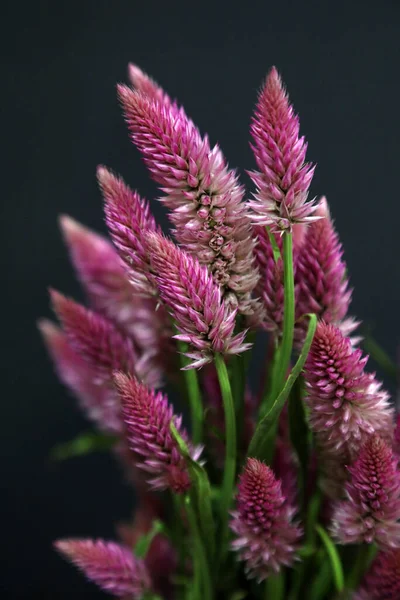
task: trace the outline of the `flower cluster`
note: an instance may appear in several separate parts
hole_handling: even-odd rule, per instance
[[[63,457],[110,447],[123,468],[126,482],[135,488],[136,511],[131,521],[116,525],[119,542],[65,538],[55,543],[55,548],[103,591],[123,600],[215,600],[219,598],[317,598],[325,600],[353,595],[357,600],[399,598],[400,506],[400,421],[382,384],[366,368],[367,358],[357,346],[361,339],[353,335],[359,321],[349,315],[351,290],[341,244],[326,199],[307,199],[315,167],[305,161],[307,146],[279,73],[272,68],[260,93],[250,129],[257,171],[249,173],[255,187],[253,199],[248,201],[237,173],[229,168],[219,146],[211,146],[179,104],[139,67],[129,64],[129,84],[117,89],[132,140],[159,189],[173,227],[170,238],[164,234],[151,213],[151,203],[105,166],[98,166],[97,174],[110,241],[64,215],[59,219],[63,236],[87,303],[81,304],[51,289],[51,303],[61,326],[42,318],[39,328],[60,380],[77,398],[85,414],[98,430],[63,445]],[[268,340],[258,389],[251,362],[257,331],[267,332]],[[352,552],[343,564],[337,545],[352,544]],[[380,549],[369,567],[367,546]],[[330,594],[330,580],[337,588]]]

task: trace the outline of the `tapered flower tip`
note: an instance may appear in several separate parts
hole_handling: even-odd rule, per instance
[[[55,325],[54,323],[47,319],[43,318],[38,320],[37,326],[47,346],[50,347],[57,343],[58,340],[64,340],[64,335],[60,328]]]
[[[135,558],[130,549],[113,542],[106,542],[102,540],[92,540],[69,539],[56,541],[54,546],[64,557],[75,565],[85,574],[87,578],[95,583],[103,590],[118,598],[124,598],[128,597],[134,600],[140,600],[146,592],[150,591],[151,587],[150,577],[143,560]]]
[[[269,71],[265,81],[265,89],[268,89],[268,91],[282,92],[285,94],[286,92],[285,87],[282,81],[282,79],[276,67],[277,66],[272,66]]]
[[[148,75],[136,65],[132,63],[128,63],[128,75],[130,82],[135,89],[147,96],[169,103],[170,99],[160,86],[159,86],[155,80]]]
[[[75,240],[78,240],[84,237],[89,233],[89,229],[82,225],[71,217],[67,215],[59,215],[59,224],[62,232],[68,244],[68,245],[72,245]]]
[[[97,179],[100,186],[103,190],[109,190],[111,187],[115,178],[115,177],[111,171],[107,169],[104,165],[98,165],[96,172]]]

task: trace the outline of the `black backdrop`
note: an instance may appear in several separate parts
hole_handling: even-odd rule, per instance
[[[125,79],[127,62],[133,60],[152,75],[182,102],[200,128],[221,144],[230,164],[245,169],[254,166],[248,143],[249,119],[262,78],[273,63],[282,72],[309,143],[309,159],[318,163],[311,193],[327,195],[343,241],[354,290],[353,314],[374,326],[376,337],[394,356],[399,336],[399,220],[400,56],[400,4],[396,1],[364,2],[237,2],[148,2],[15,2],[3,8],[2,127],[3,159],[1,213],[4,294],[8,301],[2,311],[2,378],[1,443],[3,491],[1,495],[2,598],[97,598],[101,595],[52,553],[52,539],[69,534],[113,536],[113,522],[130,514],[131,492],[123,485],[111,459],[105,456],[90,457],[56,466],[48,462],[48,449],[57,442],[69,439],[88,426],[54,376],[34,325],[38,316],[49,315],[46,287],[50,285],[80,297],[57,227],[57,214],[68,213],[90,226],[103,230],[101,203],[95,180],[95,167],[100,162],[112,167],[149,198],[156,194],[137,152],[130,144],[116,99],[114,83]],[[153,208],[159,218],[164,218],[158,204]]]

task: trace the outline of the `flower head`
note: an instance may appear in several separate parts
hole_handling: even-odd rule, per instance
[[[199,263],[196,258],[186,253],[165,237],[155,233],[148,233],[146,239],[150,252],[152,272],[155,276],[161,298],[172,314],[175,319],[179,334],[173,337],[187,343],[191,346],[187,356],[195,361],[188,367],[200,367],[212,360],[214,353],[231,354],[237,354],[248,349],[249,345],[244,343],[245,331],[234,336],[236,310],[232,310],[221,297],[220,287],[214,282],[207,268]]]
[[[117,373],[114,378],[115,384],[121,399],[123,417],[125,422],[129,447],[136,457],[137,465],[151,475],[149,482],[154,489],[171,489],[176,493],[184,493],[190,488],[191,482],[185,459],[182,456],[177,443],[171,434],[170,427],[172,422],[180,434],[187,443],[193,460],[199,457],[202,448],[195,448],[190,445],[186,432],[181,427],[182,418],[174,415],[172,406],[168,402],[167,397],[160,392],[156,393],[139,382],[136,378]]]
[[[325,489],[332,497],[338,494],[346,477],[345,465],[354,460],[367,437],[374,433],[378,433],[390,443],[393,436],[393,410],[390,406],[388,393],[381,389],[381,383],[376,380],[373,374],[365,373],[364,368],[368,358],[362,356],[361,350],[354,349],[349,338],[345,338],[339,329],[333,325],[319,322],[305,366],[305,378],[307,393],[306,401],[310,410],[310,425],[316,436],[320,463],[325,479]]]
[[[355,462],[349,468],[350,480],[345,486],[347,498],[337,504],[333,516],[333,534],[342,544],[357,543],[376,543],[382,548],[400,547],[400,481],[400,473],[397,468],[398,461],[391,449],[378,435],[373,435],[368,438]]]
[[[400,598],[400,550],[395,550],[390,552],[379,552],[377,556],[372,563],[363,579],[360,587],[354,595],[354,600],[395,600]]]
[[[144,594],[151,590],[151,581],[143,560],[134,557],[130,549],[115,543],[101,540],[67,539],[55,542],[56,549],[66,558],[75,565],[85,574],[87,578],[95,583],[103,590],[118,598],[132,598],[132,600],[141,600]]]
[[[357,327],[358,323],[350,318],[346,318],[351,299],[351,291],[346,273],[346,265],[343,259],[343,250],[331,218],[326,198],[322,197],[315,213],[322,218],[308,225],[304,241],[298,253],[296,269],[297,301],[296,311],[298,318],[307,313],[315,313],[319,320],[336,325],[346,337]],[[297,337],[304,338],[305,332],[301,320],[297,333]]]
[[[120,330],[134,341],[140,355],[146,354],[151,359],[153,373],[149,384],[156,386],[166,368],[164,351],[172,335],[169,319],[163,306],[156,310],[156,299],[145,297],[135,289],[129,281],[121,259],[112,244],[105,238],[66,216],[60,218],[61,228],[69,250],[73,264],[92,308],[117,325]]]
[[[150,297],[154,296],[154,287],[148,278],[149,270],[148,252],[144,238],[144,233],[148,230],[155,231],[159,230],[151,213],[148,203],[126,185],[122,179],[114,175],[101,165],[97,170],[97,176],[105,202],[104,207],[107,225],[114,243],[127,268],[127,273],[134,290]]]
[[[39,323],[39,328],[48,351],[54,364],[58,377],[62,382],[73,394],[77,398],[84,413],[103,431],[108,433],[117,434],[121,432],[123,428],[119,407],[119,400],[115,389],[97,375],[96,369],[91,366],[78,354],[71,347],[64,332],[51,322],[43,319]]]
[[[252,316],[261,310],[258,304],[250,297],[257,282],[258,276],[253,264],[253,251],[254,243],[245,205],[243,201],[244,190],[238,183],[235,173],[228,168],[218,146],[211,148],[207,137],[202,138],[198,130],[182,109],[167,102],[161,102],[153,92],[149,95],[132,90],[125,86],[119,86],[119,94],[133,141],[142,153],[145,161],[155,181],[159,183],[165,195],[161,200],[171,211],[170,217],[175,228],[174,233],[178,241],[187,252],[196,255],[201,264],[207,265],[216,283],[220,285],[225,299],[245,315]]]
[[[299,119],[294,113],[281,79],[274,66],[270,72],[260,93],[251,128],[253,143],[252,147],[259,171],[249,173],[257,188],[254,200],[248,203],[253,212],[252,220],[259,225],[269,225],[275,230],[291,230],[293,223],[304,223],[314,220],[315,203],[307,200],[308,191],[315,168],[304,162],[307,148],[304,137],[299,137]]]
[[[264,579],[274,572],[279,572],[282,566],[287,566],[292,564],[295,557],[295,551],[301,535],[300,529],[292,520],[294,513],[294,508],[290,506],[282,493],[280,481],[276,479],[272,471],[268,466],[253,458],[248,458],[238,485],[237,504],[231,523],[231,528],[235,536],[233,543],[234,550],[238,551],[240,560],[244,561],[246,570],[250,576],[255,577],[260,581]]]

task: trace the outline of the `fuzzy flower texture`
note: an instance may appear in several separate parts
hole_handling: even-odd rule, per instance
[[[367,358],[358,347],[357,320],[350,312],[352,291],[341,243],[326,197],[309,197],[315,166],[306,160],[307,145],[282,79],[273,66],[258,95],[250,131],[256,169],[248,173],[255,188],[249,196],[236,171],[229,167],[221,149],[202,134],[183,108],[136,65],[129,65],[129,85],[118,85],[118,95],[132,141],[159,190],[157,195],[172,225],[170,235],[163,233],[152,212],[156,201],[149,200],[103,164],[96,169],[109,239],[64,215],[60,217],[61,232],[85,298],[81,304],[51,288],[51,305],[59,324],[42,318],[39,328],[58,375],[97,431],[62,446],[68,455],[108,447],[122,468],[127,484],[134,486],[137,510],[131,522],[116,526],[116,541],[67,537],[54,543],[57,551],[103,591],[123,600],[153,600],[239,598],[333,598],[319,594],[320,568],[329,569],[335,545],[351,544],[354,557],[342,569],[361,575],[353,590],[340,589],[340,576],[331,577],[339,594],[350,592],[357,600],[400,598],[399,576],[400,528],[400,420],[379,380],[367,370]],[[248,373],[254,341],[262,330],[269,336],[260,387]],[[379,553],[368,567],[363,547],[374,544]],[[289,376],[291,356],[299,380]],[[315,511],[317,496],[321,494],[323,511]]]

